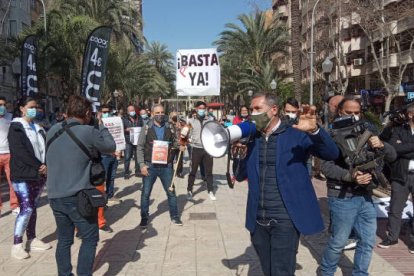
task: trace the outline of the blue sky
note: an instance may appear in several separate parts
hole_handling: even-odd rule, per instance
[[[236,23],[238,14],[253,12],[255,6],[263,9],[270,8],[272,0],[143,0],[144,35],[148,41],[159,41],[167,45],[169,49],[175,56],[176,49],[208,48],[212,47],[212,43],[218,38],[218,34],[224,30],[224,24],[231,22]]]

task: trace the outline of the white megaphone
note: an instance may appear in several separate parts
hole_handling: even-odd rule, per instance
[[[207,153],[211,156],[215,158],[219,158],[225,155],[228,151],[231,144],[237,141],[245,138],[252,137],[256,132],[256,128],[254,123],[250,122],[245,122],[225,128],[216,121],[210,121],[203,125],[201,132],[201,140],[203,147]]]

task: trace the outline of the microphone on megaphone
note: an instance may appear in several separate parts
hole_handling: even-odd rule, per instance
[[[250,122],[245,122],[225,128],[222,125],[215,121],[208,121],[203,127],[201,131],[201,140],[203,147],[207,153],[211,156],[215,158],[219,158],[224,156],[229,150],[231,144],[242,139],[247,138],[253,136],[256,132],[256,128],[254,123]]]
[[[231,144],[237,141],[242,140],[248,140],[244,142],[248,142],[252,136],[256,134],[256,128],[254,123],[248,122],[244,122],[237,125],[233,125],[226,128],[214,121],[208,121],[203,127],[201,131],[201,140],[204,150],[211,156],[215,158],[219,158],[223,156],[228,152],[227,167],[226,177],[228,185],[232,190],[234,186],[234,182],[231,177],[230,172],[230,151],[229,151]]]

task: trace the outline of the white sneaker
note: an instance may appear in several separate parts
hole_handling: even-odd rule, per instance
[[[216,198],[213,192],[211,191],[207,194],[209,194],[210,200],[215,201],[216,199]]]
[[[47,250],[51,248],[51,245],[40,240],[40,239],[35,238],[33,239],[28,241],[28,247],[30,250],[31,251],[42,251]]]
[[[12,209],[12,214],[16,216],[20,213],[20,207],[15,207],[17,208]]]
[[[354,239],[348,239],[346,246],[345,245],[344,250],[351,250],[355,249],[357,245],[357,241]]]
[[[30,257],[31,256],[27,253],[23,247],[23,243],[18,244],[14,245],[13,244],[11,251],[11,255],[12,257],[20,260],[25,259]]]
[[[191,191],[188,191],[187,194],[187,200],[189,201],[193,199],[193,195]]]

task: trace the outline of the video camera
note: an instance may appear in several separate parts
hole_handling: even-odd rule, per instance
[[[368,141],[374,134],[374,130],[372,130],[367,122],[359,121],[355,120],[354,116],[338,117],[332,124],[331,135],[343,154],[346,163],[349,167],[352,175],[357,171],[366,172],[370,173],[373,177],[373,182],[366,187],[369,189],[377,188],[378,184],[383,187],[387,187],[388,181],[382,172],[384,164],[384,155],[383,151],[378,149],[373,150],[367,145]]]

